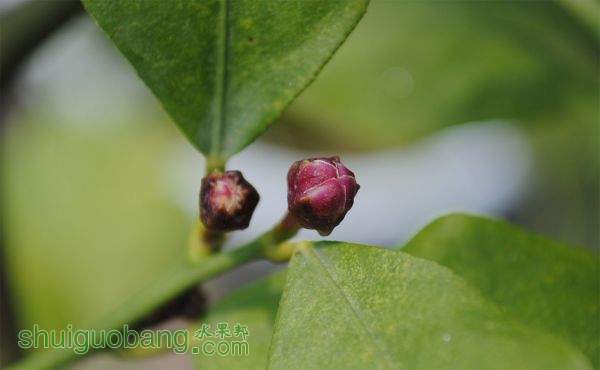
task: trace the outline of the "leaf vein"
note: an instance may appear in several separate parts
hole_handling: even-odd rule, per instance
[[[380,341],[367,324],[359,307],[350,294],[346,293],[338,281],[335,269],[329,262],[325,256],[321,256],[319,253],[315,252],[313,248],[309,247],[300,249],[301,253],[310,261],[314,261],[313,265],[317,267],[331,284],[335,291],[337,291],[344,301],[346,301],[352,315],[363,329],[376,352],[380,352],[381,356],[376,356],[377,359],[383,359],[383,363],[380,363],[381,368],[388,369],[393,369],[397,367],[389,355],[389,350],[385,344]]]
[[[216,90],[214,106],[215,113],[212,128],[211,157],[216,158],[220,155],[223,133],[226,117],[226,109],[225,109],[227,86],[227,81],[228,77],[227,72],[229,41],[229,0],[222,0],[220,8],[220,27],[218,39],[218,46],[219,48],[217,56],[216,73]]]

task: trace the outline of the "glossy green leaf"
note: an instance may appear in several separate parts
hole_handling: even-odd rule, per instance
[[[319,243],[323,248],[316,249],[307,244],[302,246],[291,262],[284,293],[280,303],[270,354],[269,369],[290,369],[302,364],[303,369],[471,369],[545,369],[590,369],[586,357],[564,342],[552,336],[528,329],[507,319],[496,306],[485,301],[481,295],[448,269],[435,263],[410,256],[404,253],[366,246],[342,243]]]
[[[84,0],[85,7],[128,59],[188,138],[199,150],[217,160],[222,160],[244,148],[265,129],[316,75],[353,28],[365,11],[368,0],[332,1],[297,0],[293,1],[243,0],[168,0]]]
[[[219,322],[227,322],[230,326],[239,323],[248,327],[249,335],[247,339],[249,350],[248,356],[221,356],[215,355],[209,356],[201,352],[192,356],[194,363],[198,369],[232,369],[261,370],[266,368],[269,350],[278,304],[285,281],[285,272],[278,272],[264,279],[260,280],[238,290],[217,304],[201,322],[192,327],[192,331],[197,330],[202,323],[208,324],[214,329]],[[201,348],[203,342],[196,337],[191,345]]]
[[[451,269],[479,290],[486,298],[498,304],[520,322],[551,332],[570,341],[584,352],[597,368],[600,364],[600,283],[600,260],[597,255],[586,250],[554,242],[501,221],[460,214],[455,214],[438,219],[418,233],[402,250],[413,255],[435,261]]]

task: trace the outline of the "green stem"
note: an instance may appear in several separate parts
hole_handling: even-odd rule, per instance
[[[219,157],[215,157],[211,156],[206,158],[206,166],[205,175],[208,175],[213,172],[223,172],[225,169],[226,163],[227,162],[222,159]]]
[[[250,261],[261,258],[267,258],[267,251],[273,251],[276,245],[294,235],[298,229],[297,225],[291,221],[290,217],[286,217],[282,222],[269,231],[253,241],[236,249],[211,255],[195,266],[181,267],[174,268],[165,278],[141,291],[122,304],[119,308],[95,324],[88,326],[97,330],[121,329],[125,324],[135,322],[166,302],[175,297],[186,289],[193,285],[207,280]],[[78,355],[71,349],[50,349],[34,353],[8,369],[12,370],[39,369],[54,369],[59,368],[89,353]]]
[[[263,257],[273,262],[284,262],[289,261],[293,254],[295,253],[296,249],[295,245],[291,243],[281,243],[284,241],[294,236],[299,231],[300,227],[295,218],[291,214],[287,213],[280,223],[269,233],[265,234],[263,237],[272,239],[268,240],[263,244],[262,251]]]

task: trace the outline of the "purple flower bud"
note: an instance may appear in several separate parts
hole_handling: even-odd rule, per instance
[[[201,219],[207,229],[217,231],[228,231],[239,230],[247,228],[260,197],[257,191],[251,184],[247,182],[239,171],[228,171],[224,172],[214,172],[202,179],[200,198],[200,213]]]
[[[329,158],[312,158],[295,162],[290,168],[288,175],[288,208],[290,212],[304,228],[315,229],[323,236],[329,235],[334,228],[341,222],[353,204],[354,198],[359,188],[354,173],[344,166],[338,156]]]

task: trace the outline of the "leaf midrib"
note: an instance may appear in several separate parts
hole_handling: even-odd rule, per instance
[[[217,54],[216,75],[216,91],[214,105],[215,115],[211,124],[212,130],[212,137],[210,151],[211,158],[219,158],[222,149],[221,146],[223,134],[223,129],[225,125],[226,113],[225,105],[226,99],[227,70],[229,41],[229,0],[221,0],[220,7],[220,31],[218,35],[218,41],[217,46],[219,49]]]
[[[333,291],[337,292],[347,304],[346,306],[354,319],[365,330],[360,333],[366,333],[367,343],[370,343],[375,352],[379,353],[382,356],[375,356],[375,360],[379,362],[379,367],[385,369],[393,369],[398,368],[400,364],[395,364],[393,360],[390,358],[389,351],[386,345],[379,340],[368,325],[360,309],[351,296],[343,290],[336,278],[335,269],[331,264],[311,247],[306,247],[300,248],[300,252],[307,260],[312,265],[326,278],[318,280],[322,282],[328,281]]]

